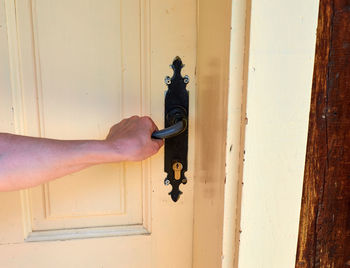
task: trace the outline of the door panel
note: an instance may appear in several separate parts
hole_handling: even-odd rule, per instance
[[[91,0],[87,1],[0,0],[1,7],[6,11],[1,14],[5,31],[1,33],[1,46],[6,48],[1,52],[8,61],[2,67],[8,74],[1,82],[1,100],[5,100],[6,113],[0,113],[1,131],[27,135],[63,139],[103,139],[111,126],[123,118],[133,115],[150,115],[159,127],[163,128],[164,77],[173,73],[169,66],[176,55],[180,56],[186,65],[182,72],[192,78],[188,87],[190,94],[189,167],[186,175],[189,179],[178,202],[173,204],[168,194],[169,187],[164,186],[163,150],[149,160],[140,162],[99,165],[34,188],[17,192],[0,193],[0,230],[0,267],[99,267],[192,267],[193,181],[193,156],[195,85],[196,1]],[[173,247],[181,258],[174,258]]]
[[[130,114],[140,114],[142,99],[147,95],[142,92],[140,76],[141,67],[141,57],[140,26],[137,20],[131,22],[124,19],[131,17],[137,18],[140,11],[138,1],[130,1],[126,3],[119,1],[36,1],[19,2],[16,9],[28,19],[19,18],[18,23],[20,48],[25,47],[27,43],[32,43],[32,51],[22,50],[21,56],[28,59],[28,65],[23,67],[22,73],[32,67],[35,78],[33,94],[36,98],[26,98],[26,92],[20,92],[24,100],[23,104],[24,132],[28,125],[37,130],[38,134],[43,137],[67,139],[103,139],[108,131],[110,126]],[[133,164],[122,163],[96,166],[28,191],[24,204],[30,212],[28,226],[34,231],[92,227],[142,224],[142,179],[142,170],[141,163]],[[22,37],[21,33],[28,29],[28,25],[32,25],[31,34]],[[23,78],[22,83],[27,86],[27,81]],[[125,38],[124,33],[128,33],[129,38]]]

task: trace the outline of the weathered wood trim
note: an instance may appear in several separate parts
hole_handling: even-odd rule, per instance
[[[227,127],[226,148],[226,156],[225,171],[226,169],[224,197],[223,235],[222,268],[229,268],[238,267],[240,232],[241,198],[242,190],[243,165],[244,151],[244,144],[246,120],[247,82],[249,59],[250,16],[251,6],[251,0],[240,0],[238,1],[232,1],[231,29],[229,78],[228,93]]]
[[[226,147],[225,141],[227,136],[228,82],[229,78],[231,18],[231,0],[221,0],[217,1],[207,0],[197,0],[197,29],[196,94],[195,157],[194,190],[194,206],[193,211],[194,215],[193,230],[193,268],[222,267],[223,251],[223,236],[224,206]]]
[[[320,3],[315,60],[309,126],[308,140],[304,178],[304,182],[296,263],[296,267],[350,267],[350,127],[350,3],[346,0],[321,0]]]

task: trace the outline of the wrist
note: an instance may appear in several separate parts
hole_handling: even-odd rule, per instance
[[[83,152],[84,157],[85,156],[87,164],[98,164],[114,162],[120,162],[124,160],[122,155],[119,150],[117,146],[112,146],[109,141],[103,140],[88,140],[90,141],[83,142],[83,143],[80,148]]]

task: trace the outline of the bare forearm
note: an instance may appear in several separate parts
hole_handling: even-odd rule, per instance
[[[152,132],[157,129],[153,121],[148,117],[142,117],[134,116],[123,120],[117,124],[111,127],[110,131],[105,140],[74,140],[70,141],[39,138],[0,133],[0,191],[8,191],[31,187],[80,170],[89,166],[102,163],[126,161],[140,161],[156,153],[163,144],[163,141],[150,139]]]
[[[0,191],[14,190],[34,186],[53,179],[75,172],[92,165],[111,161],[111,155],[105,141],[87,140],[78,140],[70,141],[46,139],[6,134],[0,133]],[[118,158],[115,153],[113,161],[118,161]],[[119,161],[124,159],[120,158]]]

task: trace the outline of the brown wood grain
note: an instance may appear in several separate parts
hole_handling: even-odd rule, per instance
[[[314,71],[313,80],[305,170],[301,212],[300,217],[299,236],[296,263],[297,268],[325,267],[336,268],[341,267],[350,268],[350,0],[321,0],[320,2]]]

